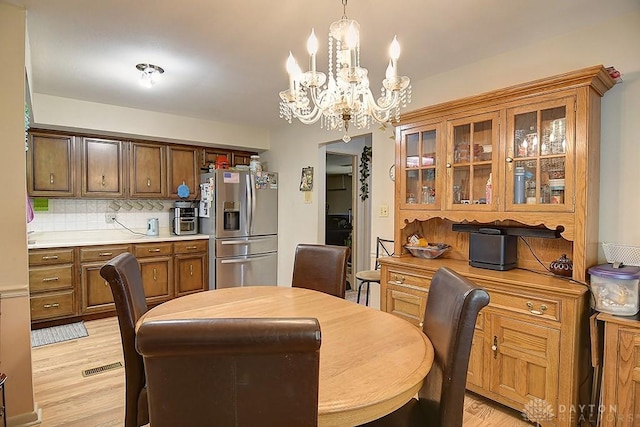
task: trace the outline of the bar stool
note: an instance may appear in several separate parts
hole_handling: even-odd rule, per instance
[[[2,373],[0,373],[0,386],[2,397],[2,405],[0,408],[1,413],[3,421],[4,427],[7,427],[6,411],[5,402],[5,390],[4,385],[7,378],[6,374]]]

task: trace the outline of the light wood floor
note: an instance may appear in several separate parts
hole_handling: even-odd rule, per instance
[[[32,353],[33,361],[33,377],[36,402],[42,410],[42,427],[109,427],[122,426],[124,417],[124,367],[87,377],[82,376],[82,371],[120,361],[124,366],[117,319],[110,318],[84,322],[90,335],[80,339],[34,348]],[[501,427],[531,427],[530,423],[523,422],[518,412],[496,404],[483,398],[468,393],[465,403],[464,427],[490,426]]]

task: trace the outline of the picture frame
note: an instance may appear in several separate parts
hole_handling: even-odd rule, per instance
[[[313,167],[310,166],[302,168],[300,187],[300,191],[313,191]]]

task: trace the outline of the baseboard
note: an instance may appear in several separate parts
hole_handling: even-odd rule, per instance
[[[31,412],[25,413],[10,417],[7,417],[7,427],[25,427],[40,426],[42,423],[42,410],[38,406],[36,402],[34,405],[34,410]]]

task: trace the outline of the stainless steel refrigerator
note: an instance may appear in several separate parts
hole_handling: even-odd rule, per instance
[[[199,217],[200,233],[210,234],[209,245],[209,289],[247,286],[277,285],[277,174],[266,172],[254,174],[249,171],[219,169],[202,175],[200,180],[201,198],[199,209]]]

